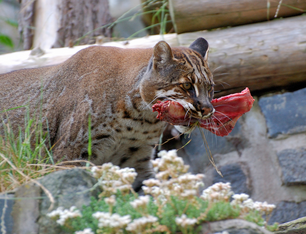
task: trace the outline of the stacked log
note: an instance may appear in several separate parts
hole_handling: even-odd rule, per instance
[[[298,15],[304,13],[306,9],[306,1],[300,0],[288,0],[284,1],[276,0],[229,0],[225,1],[221,0],[199,0],[195,1],[177,0],[169,0],[171,17],[177,33],[191,32],[196,31],[231,26],[241,25],[254,23],[273,19],[277,14],[277,17],[285,17]]]
[[[222,91],[215,95],[216,97],[230,93],[239,92],[246,87],[249,87],[252,92],[265,89],[288,87],[294,85],[299,85],[306,81],[306,15],[274,21],[266,22],[220,30],[195,32],[176,35],[177,34],[169,34],[162,36],[152,36],[144,38],[131,40],[129,43],[123,42],[111,42],[102,44],[106,46],[115,46],[123,48],[148,47],[153,47],[159,40],[165,40],[172,46],[189,46],[197,37],[205,37],[210,44],[209,61],[210,68],[213,72],[216,85],[215,90]],[[14,70],[23,68],[44,66],[58,63],[65,60],[81,49],[88,46],[82,46],[81,47],[54,49],[51,50],[41,57],[29,56],[30,51],[18,52],[0,56],[0,73],[7,72]]]
[[[103,26],[113,22],[109,12],[109,5],[108,0],[81,0],[77,1],[73,0],[54,0],[50,1],[40,0],[20,0],[21,8],[19,19],[19,30],[22,35],[24,43],[24,49],[27,50],[32,48],[36,49],[32,54],[43,53],[47,49],[68,46],[72,46],[76,44],[92,44],[95,42],[95,38],[99,36],[111,37],[112,29]]]
[[[222,91],[216,95],[219,96],[240,91],[246,87],[249,87],[251,91],[292,86],[306,81],[306,15],[279,20],[260,23],[220,30],[212,31],[206,31],[182,34],[178,35],[180,45],[189,45],[198,37],[202,37],[206,38],[210,45],[209,62],[210,68],[213,72],[216,85],[215,90]]]

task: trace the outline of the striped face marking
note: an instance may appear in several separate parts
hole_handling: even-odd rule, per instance
[[[170,72],[170,81],[165,77],[163,87],[155,91],[155,99],[176,101],[182,105],[186,111],[187,114],[200,119],[207,118],[211,116],[214,110],[210,102],[212,98],[212,88],[214,84],[211,72],[209,70],[207,63],[200,54],[190,49],[178,48],[180,49],[173,49],[173,56],[176,63],[176,68]],[[206,110],[211,110],[208,114]]]
[[[199,92],[198,85],[196,84],[194,84],[195,94],[196,92],[196,97],[199,97]]]

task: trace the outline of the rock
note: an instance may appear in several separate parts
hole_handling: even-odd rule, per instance
[[[271,234],[273,233],[266,230],[266,229],[255,224],[244,220],[236,219],[231,219],[233,220],[228,220],[213,222],[207,223],[202,226],[202,234],[210,233],[217,234],[222,234],[226,233],[231,234]]]
[[[191,134],[189,139],[188,135],[182,136],[182,142],[183,148],[188,158],[186,160],[191,167],[191,171],[194,173],[203,173],[203,168],[210,165],[210,161],[209,161],[203,140],[200,131],[197,127]],[[212,155],[219,154],[223,154],[231,152],[237,150],[239,150],[245,146],[246,142],[245,138],[241,136],[240,132],[241,128],[239,121],[238,121],[235,127],[231,133],[226,137],[219,137],[208,131],[203,129],[205,134],[205,137]]]
[[[13,219],[11,215],[12,210],[14,202],[14,195],[10,194],[1,194],[0,197],[0,234],[3,234],[12,233],[13,228],[14,224]]]
[[[272,96],[268,97],[262,97],[259,101],[259,105],[266,119],[268,131],[268,136],[271,138],[275,138],[285,134],[285,135],[298,133],[306,131],[306,109],[304,108],[306,105],[306,88],[290,93],[286,93]]]
[[[39,198],[41,195],[41,189],[33,183],[28,183],[30,184],[25,184],[18,188],[18,189],[15,193],[16,200],[14,204],[13,209],[12,216],[14,220],[14,224],[13,233],[23,234],[32,233],[38,233],[38,225],[36,222],[39,216]]]
[[[277,155],[282,172],[282,179],[285,185],[291,185],[306,184],[306,149],[304,148],[298,148],[296,149],[287,149],[280,152]]]
[[[51,204],[49,199],[39,185],[31,183],[22,186],[16,191],[15,198],[19,197],[14,204],[12,213],[14,222],[14,229],[13,233],[24,234],[30,233],[33,234],[62,234],[67,233],[60,229],[60,228],[56,222],[45,215],[51,212],[49,209]],[[90,203],[90,197],[93,196],[97,198],[101,192],[100,188],[93,188],[97,181],[91,174],[85,170],[78,168],[73,169],[58,171],[50,174],[38,180],[52,195],[54,199],[53,210],[59,207],[70,208],[71,206],[75,206],[80,209]]]
[[[276,223],[274,222],[283,223],[287,222],[306,216],[306,201],[300,202],[301,203],[283,201],[279,203],[278,202],[276,209],[274,209],[272,213],[268,223],[271,224]]]
[[[306,217],[304,217],[299,219],[279,225],[279,228],[277,232],[274,233],[278,234],[305,234],[306,232]]]
[[[251,195],[252,189],[251,180],[249,176],[249,170],[247,165],[243,163],[237,163],[233,164],[230,164],[223,166],[219,168],[223,176],[222,178],[216,171],[214,171],[213,176],[213,184],[219,182],[225,182],[223,183],[229,182],[231,183],[232,191],[236,194],[244,193],[250,195]]]
[[[39,181],[45,186],[53,196],[55,200],[54,209],[58,207],[70,208],[71,206],[75,206],[80,209],[84,206],[89,205],[90,201],[90,197],[93,196],[97,198],[102,191],[98,188],[91,190],[94,186],[96,182],[96,179],[92,177],[90,173],[85,170],[78,168],[73,168],[75,169],[59,171],[48,175],[44,177]],[[59,234],[64,233],[55,222],[45,215],[50,212],[49,208],[51,204],[49,200],[43,192],[43,199],[41,203],[40,210],[40,218],[38,219],[39,229],[39,234]]]

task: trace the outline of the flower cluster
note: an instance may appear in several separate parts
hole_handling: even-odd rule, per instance
[[[217,183],[204,190],[199,199],[198,191],[200,186],[204,186],[203,182],[204,174],[199,174],[195,175],[188,173],[188,166],[185,166],[182,159],[178,156],[175,149],[170,151],[162,151],[157,155],[160,157],[152,162],[156,173],[156,179],[152,178],[144,181],[142,188],[146,196],[138,196],[131,188],[137,174],[134,169],[126,168],[122,169],[109,163],[105,164],[100,167],[92,167],[92,174],[98,179],[98,185],[102,187],[103,191],[100,195],[104,199],[100,199],[101,205],[93,206],[95,211],[93,214],[84,212],[84,218],[87,218],[86,214],[89,214],[89,218],[94,220],[96,233],[106,233],[110,234],[127,232],[136,234],[141,233],[155,233],[159,232],[172,233],[169,231],[185,233],[194,233],[195,228],[194,226],[204,221],[217,220],[224,217],[229,218],[238,217],[247,219],[247,215],[253,210],[252,215],[269,215],[275,207],[264,202],[255,202],[246,194],[232,194],[230,183]],[[65,222],[70,218],[77,217],[82,217],[81,213],[73,206],[67,211],[60,207],[56,210],[51,212],[48,216],[58,218],[57,223],[68,226],[72,223]],[[84,226],[82,231],[75,232],[75,234],[91,234],[95,233],[91,229]],[[232,214],[222,215],[217,209],[222,210],[223,206]],[[215,214],[215,218],[210,218],[211,214]],[[166,226],[167,222],[173,222]],[[230,202],[231,197],[234,199]]]
[[[136,219],[134,219],[132,223],[131,223],[127,226],[126,230],[129,231],[133,233],[144,233],[146,229],[150,228],[154,223],[158,221],[158,218],[153,216],[148,215],[148,216],[143,217]]]
[[[197,219],[192,218],[188,218],[184,213],[181,217],[176,217],[175,221],[177,225],[182,227],[185,228],[195,225],[197,223]]]
[[[160,197],[164,195],[164,191],[160,188],[161,184],[162,183],[158,180],[154,179],[149,179],[142,182],[146,186],[142,186],[142,188],[145,194],[150,194],[154,197]]]
[[[220,183],[216,183],[213,185],[204,190],[201,196],[202,199],[207,200],[211,202],[218,202],[222,201],[227,202],[229,201],[231,196],[233,193],[231,190],[231,188],[230,183],[226,183],[218,182]]]
[[[233,195],[233,199],[231,203],[232,206],[236,206],[240,207],[242,213],[247,213],[251,211],[252,210],[256,210],[260,212],[262,214],[268,215],[269,214],[275,209],[275,205],[271,204],[269,204],[266,202],[257,202],[259,201],[254,202],[253,200],[249,198],[249,195],[245,194],[241,193],[243,194],[237,194]]]
[[[155,159],[152,163],[154,168],[157,173],[156,178],[160,180],[167,180],[169,177],[174,178],[178,177],[178,175],[186,173],[188,170],[189,166],[185,165],[182,159],[183,158],[178,157],[176,152],[178,151],[174,150],[171,150],[167,152],[167,151],[163,150],[158,153],[159,158]]]
[[[146,209],[146,207],[150,200],[150,197],[148,196],[140,196],[139,198],[134,200],[135,201],[130,202],[130,203],[134,209],[138,210],[142,210]]]
[[[94,232],[92,232],[91,228],[85,228],[84,230],[75,232],[75,234],[94,234]]]
[[[107,212],[97,212],[92,215],[94,218],[98,219],[99,222],[98,225],[99,228],[107,227],[118,230],[123,228],[127,226],[131,221],[131,219],[130,215],[121,216],[115,213],[116,214],[112,214]]]
[[[111,195],[116,193],[118,189],[119,190],[124,194],[126,194],[130,192],[132,188],[132,184],[136,178],[137,174],[133,168],[125,168],[121,169],[117,166],[115,166],[111,163],[106,163],[99,167],[93,167],[91,171],[92,171],[94,177],[98,179],[98,184],[102,187],[103,193],[99,196],[105,196],[107,197]]]
[[[275,208],[276,206],[273,204],[269,204],[266,202],[260,202],[256,201],[255,203],[254,201],[254,208],[260,212],[263,213],[267,215],[271,213],[272,213],[272,212]]]
[[[75,206],[71,206],[69,210],[62,207],[58,207],[57,209],[53,211],[46,215],[52,218],[57,218],[57,220],[56,222],[62,226],[65,224],[65,223],[69,218],[82,217],[82,216],[79,210],[77,210]]]
[[[107,197],[103,200],[110,206],[114,206],[116,203],[116,199],[115,195],[111,195],[113,196]]]
[[[202,181],[205,175],[201,174],[194,175],[187,173],[188,169],[188,166],[184,165],[183,159],[177,156],[176,150],[172,150],[170,151],[163,151],[159,152],[158,156],[161,157],[152,161],[155,171],[157,172],[156,177],[158,179],[150,179],[143,182],[146,185],[142,187],[144,192],[144,193],[152,195],[156,200],[163,202],[165,201],[172,195],[179,197],[183,199],[188,199],[192,202],[194,201],[198,192],[198,188],[204,185]]]
[[[249,195],[243,193],[241,194],[234,194],[233,196],[233,200],[231,201],[231,205],[235,207],[236,206],[240,207],[241,211],[244,213],[246,213],[253,209],[254,204],[253,200],[249,198]]]

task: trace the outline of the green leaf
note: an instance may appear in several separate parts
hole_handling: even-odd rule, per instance
[[[2,34],[0,34],[0,44],[2,44],[6,46],[11,48],[12,49],[14,48],[14,44],[12,40],[9,36]]]
[[[18,22],[14,20],[10,19],[5,19],[4,21],[9,25],[13,27],[17,27],[16,28],[18,27]]]

